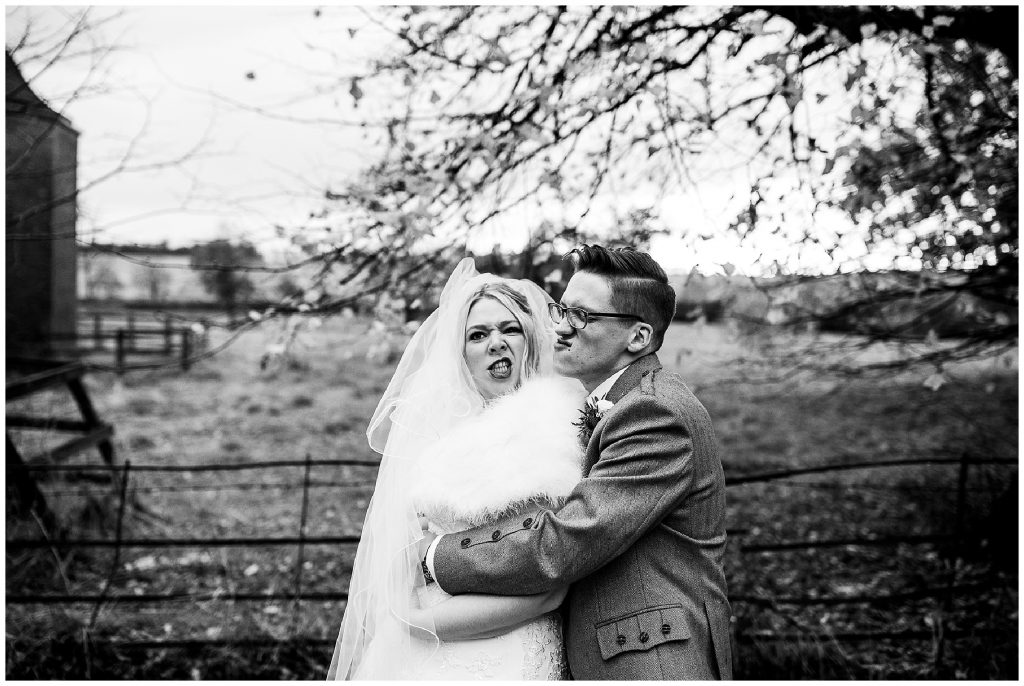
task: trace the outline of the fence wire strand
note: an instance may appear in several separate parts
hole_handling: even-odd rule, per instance
[[[8,605],[95,603],[89,625],[83,634],[88,670],[90,649],[106,643],[128,649],[255,647],[291,645],[332,646],[335,638],[297,637],[281,640],[266,640],[257,638],[106,641],[95,640],[90,632],[103,605],[109,603],[133,604],[179,602],[292,600],[297,605],[301,602],[336,602],[348,599],[344,592],[305,591],[303,587],[304,552],[307,545],[350,545],[358,543],[359,535],[311,537],[306,530],[311,487],[371,487],[372,482],[315,481],[311,477],[312,468],[346,466],[379,467],[378,460],[331,459],[313,460],[309,454],[304,460],[282,460],[253,463],[208,463],[200,465],[142,465],[64,464],[8,465],[8,471],[18,468],[40,473],[122,471],[116,535],[113,540],[56,538],[7,539],[7,550],[48,548],[53,551],[81,548],[114,548],[112,569],[99,594],[7,594]],[[139,593],[113,595],[109,593],[124,548],[215,547],[241,546],[264,547],[298,545],[293,591],[274,593],[227,592],[151,594]],[[128,494],[246,490],[299,489],[303,492],[298,535],[281,537],[162,538],[124,538],[121,531]],[[805,468],[776,470],[727,477],[727,486],[786,480],[806,474],[919,465],[959,465],[961,478],[957,488],[926,488],[935,492],[957,491],[961,505],[967,492],[965,475],[968,465],[1017,465],[1017,459],[1003,458],[976,459],[963,456],[956,458],[937,457],[905,460],[883,460],[822,464]],[[955,595],[975,593],[991,584],[959,584],[948,582],[940,587],[876,594],[787,597],[782,596],[734,595],[733,602],[772,608],[782,605],[825,606],[866,604],[885,605],[940,597],[947,603]],[[136,486],[128,491],[128,472],[199,473],[247,471],[294,467],[304,468],[302,482],[235,482],[220,484]],[[929,534],[905,536],[885,536],[747,544],[740,547],[744,553],[770,553],[796,549],[867,545],[928,544],[957,539],[959,535]],[[747,632],[737,636],[737,640],[748,643],[790,641],[858,642],[868,640],[914,641],[931,639],[931,632],[881,632],[809,633],[801,631],[790,633]],[[790,481],[790,485],[812,488],[839,488],[853,490],[877,490],[877,485]],[[946,631],[943,640],[977,637],[979,633]],[[109,490],[65,489],[64,494],[72,492],[109,495]],[[886,490],[910,490],[915,486],[885,485]]]

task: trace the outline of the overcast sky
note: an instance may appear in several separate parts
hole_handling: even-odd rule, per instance
[[[232,103],[236,102],[269,108],[275,113],[306,118],[360,118],[349,97],[309,97],[310,73],[331,73],[341,80],[364,69],[374,50],[388,41],[356,8],[330,7],[318,19],[310,7],[132,7],[101,30],[105,38],[124,48],[108,58],[109,72],[91,79],[108,85],[109,93],[83,97],[69,104],[65,113],[79,132],[80,182],[86,183],[112,169],[132,138],[138,138],[131,164],[147,164],[176,159],[194,149],[198,151],[184,166],[121,175],[87,192],[78,230],[88,237],[91,226],[101,227],[96,240],[183,245],[223,235],[242,236],[259,243],[274,235],[273,223],[293,224],[319,208],[318,197],[361,167],[369,157],[366,140],[358,127],[335,124],[302,124],[247,111]],[[48,69],[32,85],[41,96],[53,103],[84,79],[84,60]],[[32,8],[8,9],[7,42],[15,41],[28,15],[41,24],[66,21],[73,8]],[[329,45],[335,56],[309,49],[311,45]],[[94,10],[97,19],[117,11],[103,6]],[[280,105],[300,96],[302,100],[287,108]],[[30,65],[23,70],[30,79],[36,70]],[[172,211],[185,205],[187,212]]]
[[[144,172],[124,173],[84,193],[79,223],[80,236],[106,242],[167,243],[174,247],[221,237],[246,238],[267,250],[284,243],[275,239],[275,225],[298,226],[320,207],[324,189],[339,187],[373,158],[380,129],[354,125],[361,119],[377,119],[377,104],[391,96],[381,84],[365,94],[357,109],[347,92],[351,76],[366,72],[372,59],[397,48],[392,35],[357,7],[159,7],[94,8],[94,20],[120,11],[123,15],[101,28],[103,39],[124,47],[108,59],[109,71],[92,77],[109,91],[71,102],[65,113],[79,132],[79,181],[86,184],[109,171],[130,144],[135,153],[129,164],[158,164],[198,150],[186,163]],[[715,236],[687,248],[678,237],[656,237],[652,252],[671,271],[687,270],[700,263],[702,271],[717,271],[730,262],[743,270],[755,259],[721,231],[735,211],[728,206],[731,196],[746,181],[741,170],[735,180],[704,179],[686,195],[666,199],[659,210],[671,228]],[[67,21],[75,8],[7,8],[7,42],[16,41],[29,17],[39,31]],[[41,97],[56,102],[85,78],[81,62],[56,65],[32,84]],[[511,219],[508,227],[480,233],[480,242],[497,241],[514,248],[531,224],[527,216]],[[756,249],[792,253],[792,246],[764,244]],[[249,111],[235,103],[262,108],[279,116]],[[37,70],[26,64],[25,76],[31,79]],[[316,90],[330,85],[341,86],[326,94]]]

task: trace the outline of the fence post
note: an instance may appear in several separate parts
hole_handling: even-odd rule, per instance
[[[946,618],[952,611],[954,590],[957,580],[959,567],[965,543],[964,527],[965,529],[967,485],[969,474],[969,456],[963,452],[960,457],[959,465],[953,553],[950,559],[946,559],[947,570],[947,589],[944,595],[940,609],[933,614],[934,622],[933,631],[935,636],[934,641],[933,678],[947,678],[943,673],[943,667],[946,639]]]
[[[135,351],[135,321],[133,312],[129,311],[127,315],[127,322],[129,345],[129,350]]]
[[[311,467],[312,463],[311,454],[307,452],[305,458],[302,498],[299,531],[298,535],[299,539],[296,567],[295,592],[293,611],[293,617],[296,621],[299,616],[295,611],[299,607],[302,591],[304,556],[304,543],[307,531]]]
[[[958,482],[955,531],[956,543],[956,558],[961,557],[962,549],[964,542],[964,530],[966,515],[966,506],[967,484],[969,473],[969,456],[965,453],[961,455]]]
[[[116,370],[119,375],[124,373],[125,351],[125,333],[124,329],[119,329],[116,331],[115,352],[115,362]]]
[[[164,320],[164,355],[170,355],[172,351],[172,340],[173,330],[170,319],[169,317]]]
[[[190,331],[185,328],[181,328],[181,367],[184,371],[188,371],[190,369],[191,343]]]
[[[126,460],[123,467],[117,518],[116,523],[114,556],[110,569],[84,632],[85,642],[87,652],[91,634],[117,571],[120,563],[121,545],[123,538],[123,524],[127,495],[127,489],[130,473],[130,460]],[[86,664],[87,675],[91,675],[91,662],[87,657]]]
[[[93,328],[94,342],[93,340],[94,349],[99,350],[104,349],[104,343],[102,337],[102,316],[99,312],[94,314]]]

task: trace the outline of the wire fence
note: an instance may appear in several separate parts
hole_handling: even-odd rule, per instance
[[[115,533],[112,538],[72,538],[44,535],[39,538],[7,538],[7,555],[20,551],[47,549],[59,560],[61,551],[84,549],[113,549],[112,561],[99,593],[7,593],[7,605],[73,606],[92,605],[86,635],[93,629],[103,608],[115,604],[134,606],[175,603],[292,601],[297,602],[346,602],[347,592],[305,589],[305,554],[309,546],[356,546],[359,535],[312,536],[307,532],[311,488],[371,486],[373,481],[314,480],[311,475],[315,467],[378,467],[378,460],[342,459],[314,459],[308,454],[304,460],[281,460],[246,463],[231,462],[184,465],[134,464],[8,464],[8,474],[20,470],[40,474],[110,473],[118,492]],[[220,491],[232,489],[301,489],[302,501],[296,534],[285,536],[135,538],[123,535],[126,506],[134,493]],[[122,553],[127,549],[267,547],[296,546],[297,554],[288,592],[191,591],[158,593],[112,591],[119,572]],[[957,485],[940,490],[957,492],[957,531],[925,534],[882,535],[769,542],[744,542],[739,545],[741,554],[769,554],[795,550],[814,550],[833,547],[870,547],[935,544],[961,540],[962,509],[965,504],[969,469],[985,465],[1017,467],[1015,458],[976,458],[963,454],[957,458],[940,456],[905,459],[829,462],[800,468],[726,474],[728,488],[781,481],[805,487],[878,488],[878,484],[799,483],[792,479],[806,475],[929,465],[959,467]],[[793,596],[735,594],[730,601],[761,608],[861,606],[880,607],[937,599],[948,605],[955,597],[969,597],[991,589],[991,582],[962,583],[951,573],[941,584],[894,592]],[[822,641],[833,642],[898,641],[949,641],[981,636],[984,632],[955,630],[943,626],[931,631],[802,632],[790,633],[755,631],[737,633],[736,640],[742,643]],[[194,650],[227,647],[294,646],[329,649],[335,639],[301,635],[278,639],[245,638],[227,639],[212,638],[141,640],[88,640],[131,650],[178,649]],[[290,469],[302,469],[301,481],[247,482],[130,487],[134,473],[227,473]],[[742,538],[751,534],[749,529],[736,528],[729,533]],[[95,495],[111,496],[111,490],[79,489]]]

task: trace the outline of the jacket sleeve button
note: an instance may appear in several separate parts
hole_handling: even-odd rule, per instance
[[[532,526],[533,522],[533,518],[527,518],[527,519],[523,521],[523,526],[524,528],[528,528]]]
[[[619,634],[616,639],[616,643],[620,646],[626,645],[625,644],[627,640],[625,636],[621,634]]]
[[[497,541],[501,536],[501,532],[497,530],[493,532],[491,536],[492,540]]]
[[[662,634],[667,636],[670,632],[671,630],[671,626],[667,623],[666,623],[661,626],[661,632]]]
[[[461,540],[461,547],[465,548],[469,547],[470,543],[471,543],[471,539],[467,538],[465,538]]]
[[[649,639],[649,635],[645,632],[641,632],[638,637],[638,640],[642,643],[646,643]]]

